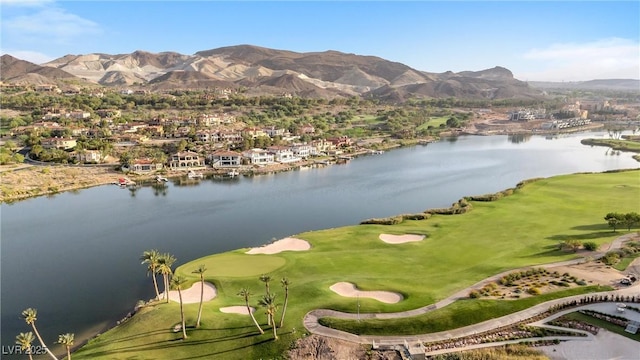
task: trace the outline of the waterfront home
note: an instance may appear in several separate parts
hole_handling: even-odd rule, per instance
[[[274,163],[274,154],[268,152],[267,150],[254,148],[250,150],[244,151],[242,154],[244,158],[248,159],[249,163],[255,165],[265,165]]]
[[[298,158],[305,159],[312,155],[312,146],[306,143],[295,143],[290,146],[291,151],[292,151],[294,156]]]
[[[76,140],[72,138],[56,137],[45,139],[41,141],[41,144],[44,149],[59,149],[66,150],[74,148],[77,144]]]
[[[135,173],[148,173],[154,171],[163,169],[163,164],[154,160],[150,158],[137,158],[133,160],[129,170]]]
[[[216,168],[219,167],[225,168],[230,167],[239,167],[242,163],[242,154],[233,151],[223,150],[221,149],[216,151],[209,155],[209,157],[212,167]]]
[[[197,168],[205,166],[205,162],[203,158],[198,154],[194,152],[187,151],[185,152],[179,152],[172,155],[169,161],[169,167],[174,170],[186,170],[189,168]]]
[[[268,152],[274,155],[274,161],[282,163],[286,163],[298,161],[301,159],[295,156],[293,152],[289,147],[281,146],[271,146],[267,148]]]
[[[352,145],[352,142],[350,138],[346,136],[339,136],[341,137],[328,138],[327,141],[332,143],[336,148],[341,148],[348,147]]]
[[[311,142],[311,155],[320,155],[325,154],[334,149],[335,149],[335,145],[332,143],[324,139],[320,139]]]

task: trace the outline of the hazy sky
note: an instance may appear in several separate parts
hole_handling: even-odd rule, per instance
[[[413,1],[409,2],[389,1],[317,1],[234,1],[65,1],[43,0],[1,0],[1,51],[32,62],[41,63],[69,54],[106,53],[110,54],[129,53],[138,49],[152,52],[173,51],[185,54],[231,45],[246,44],[302,52],[333,50],[362,55],[372,55],[403,63],[419,70],[434,72],[479,70],[500,66],[509,68],[519,80],[572,81],[611,78],[640,78],[640,1],[534,1]]]

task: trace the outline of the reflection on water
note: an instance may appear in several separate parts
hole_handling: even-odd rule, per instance
[[[512,135],[508,135],[508,138],[511,143],[517,144],[526,142],[530,140],[532,136],[531,134],[514,134]]]

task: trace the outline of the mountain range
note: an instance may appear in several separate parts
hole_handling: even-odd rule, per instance
[[[510,70],[500,67],[479,71],[433,73],[417,70],[401,63],[389,61],[375,56],[365,56],[332,51],[302,53],[271,49],[249,45],[239,45],[197,52],[191,56],[173,52],[153,53],[139,50],[129,54],[114,55],[98,53],[82,55],[67,55],[41,65],[37,65],[6,55],[2,56],[0,78],[3,82],[23,84],[61,83],[68,84],[73,78],[76,84],[99,84],[105,86],[136,89],[142,88],[154,91],[175,89],[242,88],[250,95],[291,93],[299,96],[332,98],[342,96],[353,96],[372,97],[394,101],[402,101],[412,97],[428,97],[433,98],[452,97],[476,99],[541,98],[542,91],[514,78]]]

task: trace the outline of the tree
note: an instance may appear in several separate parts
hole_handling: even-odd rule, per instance
[[[157,299],[159,299],[160,295],[157,282],[156,276],[160,263],[159,261],[161,256],[158,250],[150,250],[144,251],[139,260],[142,260],[141,264],[148,264],[147,270],[147,274],[151,274]]]
[[[612,227],[614,232],[616,232],[616,228],[624,221],[624,215],[619,213],[613,212],[609,212],[604,218],[608,223],[609,226]]]
[[[274,340],[278,340],[277,327],[275,321],[275,315],[278,309],[278,306],[275,301],[276,294],[268,294],[263,296],[261,300],[259,301],[259,305],[265,308],[266,313],[270,324],[272,324],[272,328],[274,337]]]
[[[622,223],[627,227],[628,231],[631,231],[631,227],[632,227],[640,223],[640,214],[639,214],[635,212],[625,213],[624,215]]]
[[[26,308],[22,313],[22,315],[28,325],[31,325],[33,330],[41,345],[46,351],[50,356],[53,360],[58,360],[56,356],[51,352],[44,342],[37,329],[35,323],[37,319],[37,310],[32,308]]]
[[[291,283],[290,282],[287,277],[283,277],[281,280],[281,284],[284,288],[285,292],[285,298],[283,308],[279,325],[280,328],[282,328],[284,323],[284,319],[288,302],[289,287]]]
[[[201,285],[200,300],[199,308],[197,317],[196,328],[199,328],[200,326],[201,317],[203,304],[204,282],[204,272],[208,269],[206,269],[205,265],[200,265],[196,270],[192,271],[192,273],[199,274],[200,278]]]
[[[254,316],[250,306],[249,305],[249,299],[251,295],[251,294],[248,289],[244,288],[239,291],[237,295],[242,297],[244,299],[247,310],[253,322],[260,332],[260,334],[264,334],[264,331],[260,326]]]
[[[165,299],[168,304],[169,298],[168,293],[170,285],[169,286],[170,277],[173,273],[171,267],[176,260],[176,258],[172,255],[168,253],[163,253],[160,257],[158,261],[159,262],[158,271],[163,275],[164,289],[164,293]]]
[[[65,333],[67,334],[63,334],[59,335],[58,340],[58,344],[65,346],[67,353],[67,360],[71,360],[71,355],[70,350],[74,343],[74,334],[72,333]]]
[[[16,344],[19,345],[21,350],[26,352],[29,356],[29,359],[33,360],[33,357],[31,352],[31,348],[32,344],[35,339],[34,335],[31,331],[26,333],[20,333],[20,334],[16,336]]]
[[[266,293],[267,296],[271,295],[270,294],[269,282],[271,281],[271,277],[265,274],[262,274],[259,279],[263,282],[265,283]],[[270,317],[268,317],[268,325],[269,325],[273,324],[271,322],[272,318]]]
[[[176,288],[178,291],[180,308],[181,318],[181,324],[183,335],[183,339],[187,339],[186,328],[185,319],[184,315],[183,304],[181,293],[181,288],[187,280],[180,276],[176,276],[172,278],[171,282],[172,286]]]
[[[265,283],[266,290],[266,294],[269,295],[270,291],[269,286],[269,282],[271,281],[271,277],[265,274],[264,274],[260,276],[259,280]]]
[[[568,239],[570,240],[565,240],[561,245],[562,250],[563,249],[570,250],[574,252],[577,252],[582,245],[581,242],[575,239]]]

